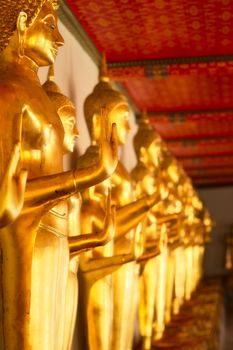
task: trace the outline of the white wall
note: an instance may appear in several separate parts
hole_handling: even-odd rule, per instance
[[[220,187],[218,188],[208,188],[200,190],[199,192],[209,210],[213,217],[216,222],[216,225],[213,231],[212,236],[212,240],[207,246],[205,259],[204,266],[206,275],[212,276],[215,275],[221,275],[225,273],[225,236],[231,229],[233,222],[233,187]]]

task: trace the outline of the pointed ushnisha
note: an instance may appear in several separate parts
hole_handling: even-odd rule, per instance
[[[99,72],[99,81],[102,82],[109,82],[108,71],[106,57],[105,53],[102,54],[100,69]]]

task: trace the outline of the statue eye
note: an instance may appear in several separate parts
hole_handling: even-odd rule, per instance
[[[53,23],[50,22],[52,21],[46,21],[44,22],[47,27],[52,30],[54,30],[56,27],[57,26]]]
[[[48,24],[49,28],[53,30],[56,28],[55,24]]]

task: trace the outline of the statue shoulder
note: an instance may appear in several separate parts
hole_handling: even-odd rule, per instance
[[[28,87],[26,83],[25,85],[25,82],[21,80],[16,77],[13,76],[8,79],[1,79],[0,77],[0,107],[2,112],[1,114],[10,110],[13,116],[15,110],[16,110],[18,114],[20,110],[23,110],[24,106],[28,104],[28,91],[27,93]]]

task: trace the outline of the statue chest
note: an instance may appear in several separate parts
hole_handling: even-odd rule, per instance
[[[22,142],[22,158],[25,166],[29,172],[29,177],[36,177],[43,174],[47,175],[56,173],[62,171],[62,161],[63,151],[62,147],[64,134],[62,125],[58,116],[49,103],[38,99],[35,101],[31,101],[30,106],[28,105],[25,109],[22,119],[22,134],[21,138]]]

